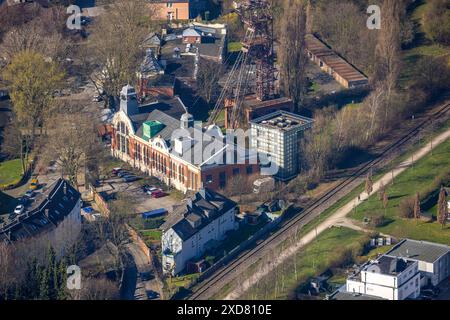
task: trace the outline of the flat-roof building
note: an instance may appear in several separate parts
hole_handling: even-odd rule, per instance
[[[292,179],[300,172],[300,163],[299,159],[300,143],[304,131],[312,127],[313,119],[304,117],[285,111],[277,111],[251,121],[251,148],[255,150],[260,154],[265,154],[270,155],[271,160],[277,164],[278,168],[278,172],[275,176],[278,180],[285,181]]]
[[[366,263],[355,273],[348,277],[346,285],[346,292],[352,294],[360,294],[378,297],[390,300],[404,300],[408,298],[417,298],[420,294],[420,274],[418,268],[418,262],[400,258],[386,256],[382,256],[376,260]]]
[[[450,276],[450,246],[430,242],[405,239],[392,248],[386,255],[393,257],[405,258],[412,261],[417,261],[419,270],[425,279],[424,285],[431,284],[435,286]]]

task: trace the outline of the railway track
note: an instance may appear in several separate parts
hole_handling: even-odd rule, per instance
[[[377,157],[361,167],[350,177],[347,178],[332,190],[320,198],[314,201],[304,210],[286,222],[277,230],[266,239],[251,249],[244,249],[235,259],[230,262],[225,264],[208,278],[199,283],[198,285],[192,288],[192,293],[186,297],[189,300],[205,300],[209,298],[214,294],[227,282],[233,279],[227,279],[228,276],[237,275],[240,268],[253,259],[255,260],[246,267],[256,262],[266,248],[272,248],[283,241],[301,226],[309,222],[319,214],[313,215],[315,211],[325,204],[332,198],[356,182],[372,169],[386,160],[391,153],[404,145],[416,136],[419,131],[426,126],[429,122],[442,116],[448,112],[450,107],[450,103],[448,103],[419,124],[402,137],[383,150]],[[215,292],[208,292],[214,287]],[[259,241],[256,238],[254,242]]]

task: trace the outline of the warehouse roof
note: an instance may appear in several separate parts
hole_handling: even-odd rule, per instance
[[[450,247],[440,244],[430,242],[413,240],[409,239],[405,239],[398,244],[385,255],[396,257],[402,257],[418,261],[424,261],[429,263],[433,263],[441,257],[449,253]]]
[[[305,38],[306,43],[306,47],[309,52],[321,60],[327,65],[331,68],[340,76],[345,79],[349,81],[360,81],[367,80],[367,77],[364,75],[348,62],[341,57],[331,49],[323,42],[315,36],[311,34],[307,34]]]

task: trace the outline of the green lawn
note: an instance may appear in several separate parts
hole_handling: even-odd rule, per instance
[[[147,241],[161,241],[162,233],[162,231],[158,230],[141,230],[140,232],[145,239]]]
[[[399,212],[399,205],[402,200],[413,196],[417,191],[424,196],[434,189],[436,182],[436,177],[450,174],[450,141],[449,139],[434,149],[433,155],[429,154],[417,162],[414,167],[410,168],[405,171],[395,179],[395,184],[388,187],[387,192],[389,196],[389,201],[386,216],[387,221],[384,226],[377,228],[378,231],[398,237],[403,238],[407,237],[419,240],[424,240],[450,244],[450,227],[443,229],[437,222],[421,221],[418,223],[414,220],[405,219],[400,217]],[[365,217],[372,217],[384,213],[381,202],[378,198],[378,195],[374,194],[365,202],[357,207],[356,212],[352,212],[350,216],[355,219],[361,220]]]
[[[241,50],[242,49],[242,45],[241,42],[229,42],[228,45],[228,52],[237,52]]]
[[[20,159],[14,159],[16,160],[12,160],[1,162],[0,163],[0,189],[5,187],[11,184],[15,184],[19,182],[21,180],[23,172],[22,171],[22,165]]]
[[[412,14],[412,19],[419,25],[418,29],[419,37],[424,37],[418,41],[418,45],[410,49],[403,52],[403,63],[404,63],[400,77],[400,83],[402,87],[406,87],[411,84],[411,82],[414,78],[414,74],[416,71],[417,64],[423,57],[438,57],[448,55],[450,55],[450,47],[432,43],[430,39],[427,38],[422,26],[422,19],[428,4],[425,2],[416,8]]]
[[[243,299],[262,300],[269,299],[286,299],[303,283],[311,277],[316,276],[324,272],[334,265],[337,266],[341,265],[346,255],[350,252],[356,257],[362,252],[364,244],[369,241],[368,235],[360,232],[345,228],[337,228],[333,227],[323,232],[317,239],[295,255],[284,262],[267,276],[260,281],[241,297]]]

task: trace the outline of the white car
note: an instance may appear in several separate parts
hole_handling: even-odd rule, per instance
[[[157,191],[161,190],[160,189],[153,187],[148,189],[147,189],[146,193],[151,196],[153,192]]]
[[[18,205],[14,210],[14,214],[18,214],[16,215],[22,214],[24,210],[24,206],[22,205]]]

